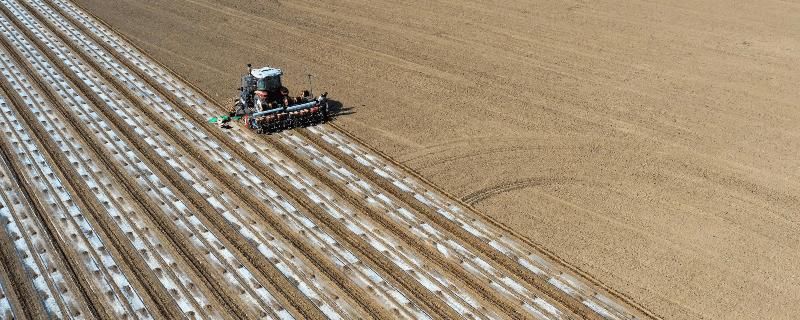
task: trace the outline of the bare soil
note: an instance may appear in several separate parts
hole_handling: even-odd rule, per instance
[[[245,63],[270,64],[284,69],[289,88],[304,88],[307,69],[315,75],[314,88],[328,90],[347,113],[335,119],[338,124],[427,178],[666,318],[791,318],[800,312],[800,216],[800,156],[800,89],[800,4],[791,1],[679,1],[635,2],[615,0],[588,1],[343,1],[77,0],[146,51],[220,101],[233,97]]]

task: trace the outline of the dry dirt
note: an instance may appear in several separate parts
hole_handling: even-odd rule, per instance
[[[156,58],[219,100],[232,96],[245,62],[283,67],[286,81],[295,88],[304,85],[306,69],[316,75],[315,87],[330,91],[351,113],[336,119],[338,124],[478,208],[534,240],[665,318],[791,318],[800,312],[800,182],[800,111],[800,4],[795,1],[455,1],[344,1],[78,0],[83,5]]]

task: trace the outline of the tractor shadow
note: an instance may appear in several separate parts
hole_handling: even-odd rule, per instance
[[[333,121],[337,117],[350,115],[355,113],[355,112],[353,107],[345,107],[340,101],[334,100],[328,100],[329,111],[330,113],[329,118],[327,122]]]

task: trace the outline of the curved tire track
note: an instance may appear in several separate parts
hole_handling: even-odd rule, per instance
[[[532,286],[543,292],[580,316],[589,319],[602,319],[586,306],[558,290],[541,278],[534,275],[490,246],[480,239],[464,231],[461,227],[437,214],[431,212],[430,208],[426,207],[409,194],[396,189],[396,187],[339,150],[326,142],[306,129],[298,130],[302,136],[330,154],[334,155],[337,159],[386,190],[412,208],[418,212],[422,213],[429,219],[474,248],[498,264],[522,279]]]
[[[553,179],[529,178],[500,184],[481,189],[471,193],[461,198],[462,201],[472,206],[491,197],[504,193],[527,188],[547,184],[545,183],[556,181]]]
[[[335,131],[345,136],[383,159],[413,177],[432,190],[452,200],[452,201],[493,226],[521,241],[526,245],[542,255],[573,273],[622,302],[636,310],[640,314],[653,319],[662,319],[657,315],[626,295],[604,284],[584,271],[545,248],[525,236],[518,233],[507,226],[473,207],[429,181],[418,173],[380,151],[372,147],[365,142],[334,123],[330,123]],[[401,194],[405,193],[392,184],[388,183],[382,177],[376,177],[386,186],[387,190],[394,190],[393,194]],[[420,204],[419,201],[412,197],[408,201],[413,203]],[[362,165],[358,164],[357,168],[371,172]],[[349,156],[339,153],[342,157],[349,158]],[[318,141],[322,144],[328,144],[323,141]]]

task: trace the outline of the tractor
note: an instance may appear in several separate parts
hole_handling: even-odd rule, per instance
[[[239,97],[235,99],[232,110],[225,116],[211,118],[209,122],[218,124],[222,127],[226,126],[231,121],[241,121],[246,127],[259,133],[272,133],[296,127],[301,127],[316,124],[329,119],[329,106],[326,92],[315,98],[312,95],[309,74],[309,90],[303,90],[300,96],[291,96],[288,89],[281,82],[282,71],[276,68],[268,67],[253,69],[251,65],[247,63],[248,73],[242,76]]]

